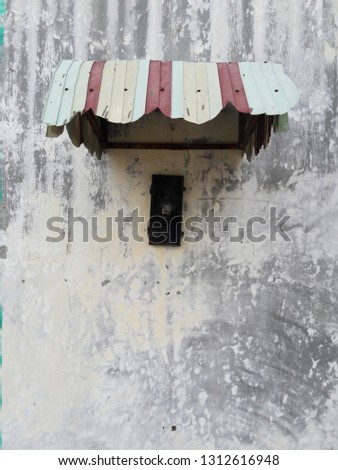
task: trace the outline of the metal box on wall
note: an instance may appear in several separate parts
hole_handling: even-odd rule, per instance
[[[180,246],[182,231],[182,212],[183,202],[184,176],[162,175],[153,175],[150,191],[151,197],[150,219],[148,229],[149,244],[154,245],[173,245]]]

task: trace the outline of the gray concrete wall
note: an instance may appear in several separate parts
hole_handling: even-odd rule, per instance
[[[338,448],[338,389],[337,234],[338,230],[337,147],[337,0],[261,0],[241,1],[219,0],[72,0],[8,0],[1,90],[3,114],[1,134],[7,192],[5,225],[4,288],[3,444],[6,449],[101,448]],[[62,58],[90,59],[139,58],[226,61],[264,60],[280,62],[303,93],[298,105],[290,113],[290,133],[274,136],[268,148],[250,163],[233,152],[110,151],[100,162],[72,146],[65,135],[55,140],[45,139],[41,115],[53,70]],[[252,215],[268,217],[270,206],[276,206],[278,215],[289,214],[292,242],[277,241],[229,243],[229,234],[222,234],[219,244],[206,239],[198,244],[184,244],[180,249],[152,247],[134,242],[86,243],[47,243],[46,220],[51,216],[63,216],[71,206],[78,215],[104,220],[122,206],[127,212],[138,206],[148,215],[150,176],[159,171],[186,175],[185,216],[202,214],[213,205],[220,216],[238,215],[241,224]]]

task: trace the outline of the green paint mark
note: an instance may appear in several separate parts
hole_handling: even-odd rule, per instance
[[[278,115],[278,120],[277,133],[287,132],[289,129],[288,113],[286,113],[279,116]]]
[[[0,14],[1,16],[5,14],[6,10],[6,4],[5,0],[0,0]]]

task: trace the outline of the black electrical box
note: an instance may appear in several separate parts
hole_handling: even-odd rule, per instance
[[[184,176],[158,175],[153,175],[150,191],[151,195],[151,202],[150,217],[148,229],[149,245],[171,245],[180,246],[182,233],[182,213],[184,182]]]

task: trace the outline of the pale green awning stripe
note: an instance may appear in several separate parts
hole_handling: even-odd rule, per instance
[[[72,106],[75,93],[75,89],[79,73],[80,68],[82,64],[82,61],[74,61],[71,65],[67,73],[62,96],[61,101],[57,122],[56,126],[60,126],[66,124],[72,118],[71,114],[72,110]]]
[[[297,103],[299,99],[301,94],[299,90],[293,82],[283,71],[282,65],[278,64],[272,64],[275,74],[277,80],[279,85],[279,89],[282,91],[282,95],[284,99],[283,106],[280,106],[280,114],[286,113]]]
[[[172,80],[171,115],[172,118],[184,118],[184,101],[183,78],[183,61],[174,61],[172,64]]]
[[[247,62],[239,62],[239,67],[244,88],[249,107],[252,109],[251,114],[256,115],[260,114],[264,114],[265,110],[262,98],[254,76],[252,70],[251,63]]]
[[[72,109],[71,114],[74,115],[79,112],[82,113],[85,107],[87,95],[87,91],[89,78],[91,69],[94,61],[86,61],[82,63],[80,68],[77,81],[72,105]]]
[[[262,105],[264,109],[264,113],[270,115],[274,115],[279,114],[279,112],[276,101],[274,95],[280,93],[279,89],[275,93],[276,85],[273,84],[274,73],[269,73],[269,64],[254,63],[250,63],[251,73],[251,80],[253,80],[259,92],[259,96],[261,100]]]
[[[72,60],[63,60],[56,71],[53,80],[49,93],[47,101],[43,115],[43,121],[48,125],[54,125],[57,123],[59,111],[64,89],[67,73],[71,66],[73,62]]]
[[[298,101],[300,93],[296,86],[284,72],[282,65],[278,64],[268,63],[242,62],[239,65],[242,80],[249,106],[252,110],[251,114],[256,115],[260,114],[275,115],[281,115],[287,113]]]

